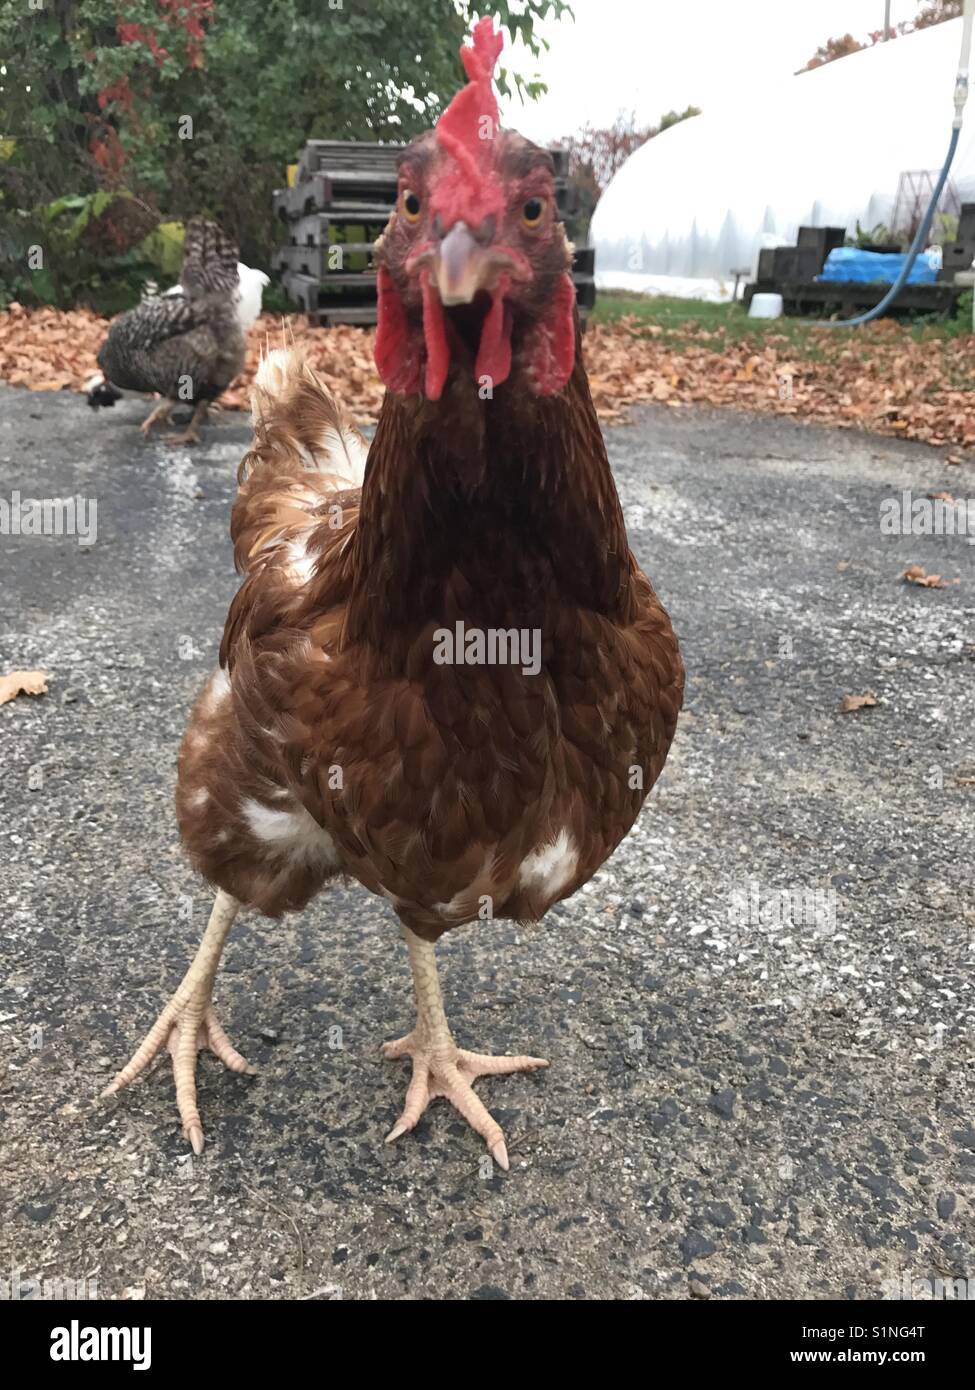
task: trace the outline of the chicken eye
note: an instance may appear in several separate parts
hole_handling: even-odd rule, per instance
[[[418,220],[421,212],[421,201],[418,195],[411,190],[408,189],[404,191],[402,198],[402,205],[404,214],[409,221],[414,222]]]
[[[530,228],[537,227],[541,221],[545,207],[544,200],[536,197],[528,199],[524,204],[522,210],[522,220],[524,225]]]

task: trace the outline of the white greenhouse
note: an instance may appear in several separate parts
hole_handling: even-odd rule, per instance
[[[800,225],[860,227],[890,226],[902,173],[940,170],[949,146],[962,23],[960,18],[898,38],[774,84],[752,84],[742,73],[742,97],[668,129],[635,151],[612,179],[593,216],[591,239],[596,248],[597,287],[716,298],[730,297],[733,270],[754,272],[760,248],[795,243]],[[950,178],[961,201],[975,201],[975,92],[970,99]]]

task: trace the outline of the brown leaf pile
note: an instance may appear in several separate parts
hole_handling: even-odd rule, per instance
[[[15,303],[0,313],[0,378],[12,385],[39,390],[81,389],[85,381],[97,371],[95,357],[105,333],[106,321],[88,310],[60,311],[49,309],[28,310]]]
[[[890,319],[853,331],[812,326],[798,338],[773,332],[740,339],[691,321],[680,326],[679,336],[632,316],[612,324],[592,323],[585,336],[585,355],[596,408],[603,423],[622,421],[627,405],[648,400],[677,407],[696,403],[795,416],[819,423],[925,441],[934,445],[975,448],[975,337],[920,339]],[[12,305],[0,315],[0,380],[40,390],[79,389],[97,369],[95,359],[107,322],[88,310],[65,312]],[[264,315],[250,332],[247,370],[222,398],[225,407],[247,408],[249,385],[263,344],[280,345],[286,338],[304,346],[312,363],[354,419],[364,424],[376,420],[383,392],[372,361],[374,331],[355,327],[311,328],[303,317]]]
[[[221,403],[230,408],[249,409],[249,389],[265,345],[270,348],[295,345],[303,350],[315,371],[337,398],[348,415],[358,424],[374,423],[378,416],[384,392],[373,361],[374,331],[350,325],[341,325],[324,329],[311,326],[304,316],[263,315],[248,335],[248,350],[245,371],[221,398]]]
[[[638,319],[623,319],[612,325],[594,324],[585,335],[591,387],[601,420],[617,420],[625,404],[650,399],[676,406],[700,404],[791,415],[819,423],[919,440],[938,446],[975,447],[975,337],[919,339],[890,319],[854,331],[824,327],[808,327],[801,342],[785,334],[768,334],[761,340],[739,340],[690,324],[682,326],[679,346],[668,345],[668,337],[642,328]]]
[[[28,309],[13,303],[6,312],[0,312],[0,379],[36,390],[83,389],[85,382],[98,371],[96,357],[109,325],[105,319],[86,309],[64,312],[48,308]],[[372,333],[349,325],[323,330],[311,328],[302,316],[263,315],[249,333],[246,371],[220,399],[225,408],[249,408],[249,387],[266,341],[271,348],[293,342],[301,345],[328,386],[334,390],[351,416],[362,423],[376,419],[383,392],[372,359]]]

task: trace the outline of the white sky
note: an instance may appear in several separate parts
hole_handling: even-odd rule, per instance
[[[501,118],[528,137],[542,142],[572,133],[587,121],[597,127],[609,126],[620,111],[635,111],[639,123],[655,124],[663,112],[693,104],[703,108],[730,99],[751,83],[787,76],[805,64],[820,44],[849,32],[860,39],[884,25],[884,0],[572,0],[576,22],[549,20],[540,27],[551,46],[535,66],[550,90],[539,102],[522,106],[516,99],[506,105]],[[913,19],[923,0],[892,0],[891,23]],[[531,59],[516,51],[502,55],[527,75],[532,75]]]

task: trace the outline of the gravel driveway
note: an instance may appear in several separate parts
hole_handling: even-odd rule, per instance
[[[51,693],[0,708],[2,894],[0,1276],[96,1281],[99,1296],[126,1298],[878,1298],[905,1279],[975,1278],[975,550],[966,537],[882,535],[880,505],[906,489],[975,497],[975,467],[947,465],[940,451],[726,411],[644,408],[607,435],[635,549],[676,621],[689,673],[687,706],[667,768],[635,830],[596,880],[529,933],[504,923],[452,933],[440,949],[448,1011],[460,1044],[548,1055],[550,1071],[479,1083],[510,1138],[512,1173],[484,1174],[480,1141],[443,1103],[431,1108],[413,1137],[382,1145],[404,1095],[405,1065],[383,1062],[377,1046],[413,1021],[406,955],[388,907],[361,891],[331,891],[301,916],[276,924],[247,913],[233,935],[216,993],[224,1023],[261,1076],[234,1078],[208,1057],[199,1068],[207,1152],[193,1161],[179,1135],[168,1067],[110,1103],[91,1100],[129,1053],[182,973],[206,920],[210,894],[181,857],[172,808],[175,755],[189,705],[211,665],[235,580],[227,531],[236,465],[248,437],[242,417],[226,413],[192,455],[140,439],[141,401],[95,415],[76,396],[0,390],[0,496],[95,498],[98,538],[2,536],[0,562],[0,668],[48,669]],[[911,562],[959,583],[932,590],[898,580]],[[872,692],[877,705],[841,714],[842,697]]]

